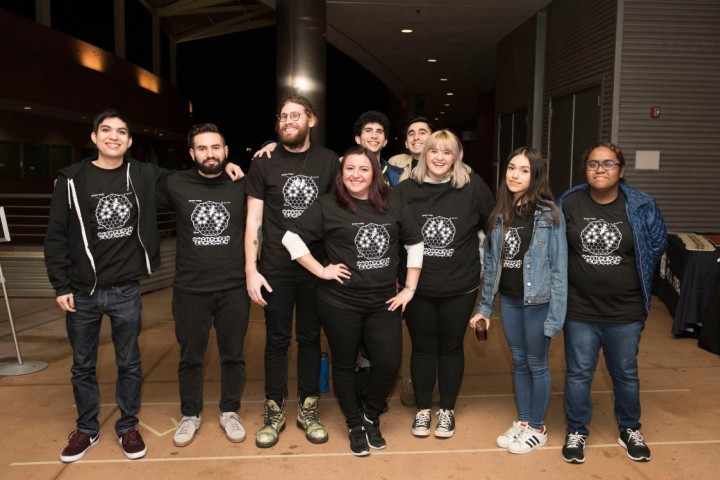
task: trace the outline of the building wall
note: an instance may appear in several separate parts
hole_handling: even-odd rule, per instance
[[[681,231],[720,231],[719,194],[720,162],[717,157],[720,150],[720,28],[720,3],[715,0],[690,0],[682,2],[662,0],[625,0],[623,34],[618,141],[626,153],[628,166],[626,176],[630,184],[648,192],[656,198],[670,229]],[[658,171],[635,171],[636,150],[660,151],[660,162]],[[650,106],[660,106],[660,117],[656,119],[650,117]]]

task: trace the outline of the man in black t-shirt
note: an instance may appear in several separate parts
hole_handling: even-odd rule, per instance
[[[220,391],[220,423],[229,441],[236,443],[242,442],[246,435],[237,411],[240,407],[240,396],[245,380],[244,341],[248,326],[249,303],[244,274],[245,181],[234,182],[223,170],[229,152],[223,136],[215,124],[207,123],[193,126],[188,135],[189,152],[197,167],[170,176],[158,186],[158,203],[160,207],[175,209],[176,215],[177,244],[176,267],[172,304],[176,337],[180,346],[180,359],[178,373],[182,418],[173,439],[174,446],[183,447],[191,443],[201,423],[200,413],[203,408],[203,365],[211,328],[215,327],[220,359],[221,372]]]
[[[311,144],[310,132],[317,122],[314,107],[306,98],[293,95],[282,102],[276,128],[280,145],[271,158],[257,157],[252,162],[247,181],[248,207],[245,241],[247,288],[251,300],[264,307],[266,323],[265,369],[265,422],[256,435],[256,445],[264,449],[275,445],[285,424],[285,407],[284,400],[287,395],[288,348],[291,341],[294,307],[296,314],[296,339],[298,347],[297,369],[298,387],[298,425],[305,430],[306,438],[313,443],[325,443],[329,437],[327,431],[319,420],[317,408],[319,397],[318,381],[320,365],[320,324],[315,305],[315,291],[317,279],[291,259],[281,240],[285,233],[311,204],[321,195],[329,192],[335,181],[339,167],[337,154],[325,148]],[[317,259],[325,258],[321,242],[309,246]]]

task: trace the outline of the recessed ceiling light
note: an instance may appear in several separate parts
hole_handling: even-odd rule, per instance
[[[440,81],[445,82],[449,79],[446,78],[440,78]]]
[[[413,31],[412,29],[406,28],[401,30],[401,33],[412,33]]]
[[[434,118],[435,121],[439,121],[439,118],[437,117]]]
[[[23,109],[26,110],[30,110],[33,108],[29,106],[24,106]]]
[[[445,103],[444,105],[445,107],[449,107],[451,105],[449,103]]]
[[[448,96],[452,96],[455,94],[452,92],[447,92],[446,96],[447,95]]]
[[[441,111],[440,114],[443,115],[446,113],[443,111]]]
[[[429,63],[436,63],[438,59],[430,58],[426,61]]]

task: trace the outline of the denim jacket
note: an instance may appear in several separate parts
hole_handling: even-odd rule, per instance
[[[567,243],[565,222],[563,216],[559,214],[559,224],[555,226],[550,208],[539,206],[535,212],[532,239],[523,260],[524,305],[529,305],[549,303],[549,312],[544,324],[544,335],[553,338],[559,334],[564,324],[567,302]],[[498,290],[502,270],[503,220],[499,217],[495,226],[489,233],[485,241],[484,250],[482,298],[476,312],[490,319],[495,307],[494,297]]]

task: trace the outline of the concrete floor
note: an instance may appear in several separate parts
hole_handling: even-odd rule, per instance
[[[415,410],[401,405],[398,386],[390,399],[390,411],[382,417],[382,430],[389,447],[364,458],[354,458],[349,452],[346,428],[332,390],[321,399],[320,414],[330,433],[329,443],[312,446],[291,420],[274,449],[256,449],[253,436],[262,423],[264,322],[260,309],[253,307],[246,345],[248,374],[240,413],[249,437],[243,444],[230,444],[218,424],[219,370],[216,347],[211,339],[206,370],[204,423],[194,442],[185,448],[174,447],[171,439],[180,416],[176,373],[178,353],[170,310],[171,288],[144,295],[144,330],[141,337],[144,384],[139,428],[149,448],[146,458],[135,461],[125,460],[112,428],[119,414],[114,402],[115,372],[112,347],[105,327],[99,355],[98,377],[101,384],[101,442],[80,461],[65,465],[57,459],[73,427],[76,415],[70,382],[71,353],[66,338],[63,315],[52,299],[10,298],[24,361],[45,361],[49,368],[30,375],[0,377],[0,404],[3,408],[0,442],[0,479],[86,479],[267,478],[408,479],[587,479],[718,479],[715,469],[720,450],[720,436],[717,423],[720,388],[720,357],[698,348],[696,340],[671,338],[670,331],[672,320],[663,304],[656,299],[641,343],[640,364],[643,411],[643,433],[652,451],[652,461],[643,464],[631,461],[617,442],[610,379],[601,362],[593,386],[594,418],[583,465],[568,465],[560,458],[565,429],[562,402],[564,371],[562,338],[554,340],[551,349],[553,392],[547,418],[549,445],[527,455],[515,456],[495,447],[494,440],[516,418],[511,379],[511,358],[498,321],[494,323],[487,342],[479,344],[469,333],[466,337],[466,365],[464,381],[456,409],[457,432],[452,439],[414,438],[409,431]],[[15,351],[4,306],[0,312],[0,363],[16,363]],[[295,392],[294,354],[292,349],[289,391]],[[406,334],[403,372],[407,372],[409,345]],[[290,399],[288,417],[296,415],[296,399]]]

